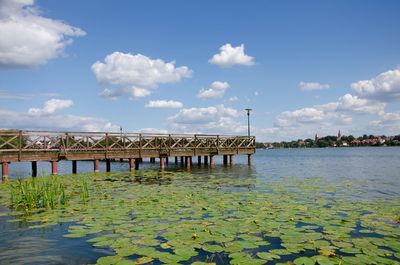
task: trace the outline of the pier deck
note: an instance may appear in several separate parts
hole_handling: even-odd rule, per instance
[[[36,161],[52,161],[52,172],[56,174],[57,161],[64,160],[76,161],[81,160],[93,160],[95,170],[99,160],[124,159],[129,159],[131,166],[137,160],[144,158],[160,158],[160,165],[162,169],[166,157],[183,157],[188,158],[193,156],[204,157],[205,162],[210,156],[210,165],[213,165],[213,155],[224,155],[224,163],[230,155],[230,162],[233,155],[245,154],[249,156],[255,153],[255,136],[247,136],[211,135],[197,134],[193,135],[183,134],[159,134],[112,132],[63,132],[41,131],[7,130],[0,130],[0,161],[2,165],[3,180],[8,176],[8,164],[12,162],[27,161],[32,162],[32,170],[35,174]],[[138,169],[138,162],[134,165]]]

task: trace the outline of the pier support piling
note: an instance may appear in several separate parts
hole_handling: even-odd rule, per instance
[[[159,158],[160,162],[160,169],[163,170],[164,170],[165,166],[165,157],[161,157]]]
[[[32,177],[37,177],[37,161],[32,161],[31,164],[32,173]]]
[[[94,167],[94,171],[95,173],[99,172],[99,161],[100,160],[97,159],[93,160]]]
[[[8,162],[2,162],[2,181],[7,181],[8,179]]]
[[[201,156],[198,156],[198,165],[201,165]]]
[[[141,159],[142,158],[138,158],[134,160],[135,168],[135,170],[139,170],[139,166]]]
[[[186,168],[189,169],[190,169],[191,163],[191,156],[186,156]]]
[[[178,157],[176,155],[174,161],[175,165],[178,165]]]
[[[229,164],[232,165],[233,163],[233,158],[234,156],[233,155],[229,155]]]
[[[208,165],[208,156],[204,156],[204,165]]]
[[[51,169],[52,175],[57,175],[58,173],[58,161],[51,161]]]
[[[167,166],[169,163],[169,157],[167,157],[169,156],[165,157],[165,162]]]
[[[129,158],[129,170],[132,171],[133,171],[133,170],[135,166],[135,159],[133,158]]]
[[[228,156],[227,155],[223,155],[223,165],[227,165],[228,163]]]
[[[77,160],[72,160],[72,174],[77,174]]]
[[[106,159],[106,172],[111,172],[111,160],[110,159]]]
[[[215,164],[215,162],[214,155],[210,155],[210,167],[213,168]]]
[[[248,156],[248,165],[250,166],[252,163],[252,155],[250,154],[246,155]]]

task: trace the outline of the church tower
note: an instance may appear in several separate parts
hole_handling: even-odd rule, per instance
[[[341,138],[341,134],[340,130],[338,131],[337,140],[340,140]]]

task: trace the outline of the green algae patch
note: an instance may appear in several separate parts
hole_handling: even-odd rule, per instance
[[[297,264],[399,264],[400,240],[400,200],[398,196],[379,198],[364,198],[354,195],[364,192],[362,182],[346,179],[332,183],[322,179],[286,177],[264,182],[252,177],[237,177],[189,174],[185,172],[140,171],[135,173],[89,174],[62,176],[56,182],[63,187],[64,201],[51,207],[17,208],[11,195],[16,182],[12,181],[0,185],[0,203],[14,209],[10,214],[20,221],[26,221],[33,230],[60,223],[69,223],[68,233],[63,236],[69,239],[84,238],[95,248],[107,248],[114,251],[114,255],[99,258],[97,264],[266,264],[291,262]]]

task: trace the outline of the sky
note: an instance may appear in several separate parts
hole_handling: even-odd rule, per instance
[[[336,135],[339,129],[343,135],[400,135],[400,1],[349,0],[343,1],[193,1],[173,0],[169,1],[91,0],[79,1],[57,0],[0,0],[0,129],[64,130],[69,131],[116,131],[162,133],[201,133],[247,135],[247,117],[245,109],[250,108],[251,133],[257,140],[266,142],[310,138],[315,136]]]

